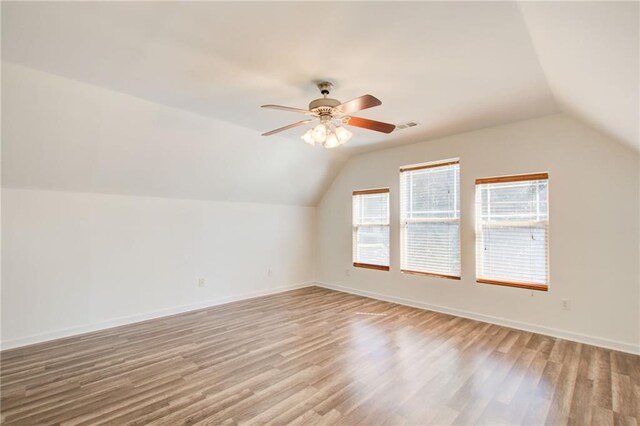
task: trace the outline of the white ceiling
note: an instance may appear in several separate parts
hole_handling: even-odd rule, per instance
[[[299,120],[299,115],[258,108],[267,103],[304,107],[319,94],[312,81],[325,78],[335,81],[336,88],[332,95],[343,101],[368,93],[381,98],[383,105],[359,115],[394,123],[417,119],[421,126],[390,136],[359,130],[347,149],[362,147],[366,149],[471,130],[558,112],[516,3],[256,3],[71,2],[65,3],[3,3],[3,59],[13,62],[148,99],[166,105],[229,121],[262,132]],[[297,139],[303,132],[296,128],[285,134]]]
[[[314,184],[300,180],[308,196],[295,196],[292,202],[306,204],[317,199],[330,176],[346,155],[503,124],[564,111],[571,113],[638,149],[638,3],[519,4],[512,2],[344,2],[338,3],[282,2],[208,2],[2,2],[2,60],[242,126],[257,134],[302,119],[295,114],[261,109],[258,105],[272,103],[304,108],[318,93],[312,81],[329,78],[337,84],[332,96],[344,101],[368,93],[379,97],[384,105],[355,115],[396,123],[414,119],[420,126],[384,135],[356,128],[349,144],[339,148],[340,155],[321,157],[334,162],[320,167],[329,175],[312,177]],[[19,186],[38,186],[36,182],[25,183],[29,173],[3,172],[3,178]],[[205,185],[195,179],[233,179],[230,175],[194,176],[190,186]],[[281,134],[297,144],[304,130],[300,127]],[[283,169],[301,161],[299,156],[279,156]],[[160,188],[162,167],[146,178]],[[242,155],[261,159],[265,152],[246,149]],[[232,146],[212,139],[221,155]],[[23,155],[10,170],[26,170]],[[170,166],[188,171],[189,162]],[[114,167],[122,166],[123,158],[112,158]],[[140,194],[156,193],[142,187]],[[297,184],[283,176],[283,183]],[[40,179],[47,180],[47,173],[39,173]],[[104,190],[90,186],[86,190]]]
[[[640,114],[640,35],[639,30],[640,2],[559,2],[555,3],[537,2],[527,2],[520,5],[549,85],[561,110],[574,116],[635,149],[640,150],[639,124]]]
[[[276,136],[267,140],[255,132],[244,127],[198,115],[106,89],[5,62],[2,68],[2,184],[9,187],[230,201],[256,202],[313,206],[344,162],[344,155],[338,150],[314,149],[306,144]]]

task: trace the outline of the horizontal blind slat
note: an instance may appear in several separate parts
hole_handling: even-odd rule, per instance
[[[510,176],[481,180],[477,180],[476,193],[476,279],[547,285],[548,281],[548,181],[545,174],[516,175],[512,180]]]
[[[402,167],[400,176],[401,196],[401,269],[447,276],[460,276],[460,249],[459,234],[460,230],[459,187],[459,164],[457,160],[442,162],[444,163]]]
[[[368,190],[354,191],[353,200],[353,219],[352,256],[354,266],[364,265],[375,266],[389,266],[389,190]]]

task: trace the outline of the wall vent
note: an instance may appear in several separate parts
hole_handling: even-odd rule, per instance
[[[415,121],[406,121],[408,122],[404,122],[397,125],[396,126],[397,129],[404,129],[414,127],[418,125],[419,124]]]

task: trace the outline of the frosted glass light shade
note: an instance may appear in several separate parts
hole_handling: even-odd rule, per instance
[[[326,128],[324,124],[319,124],[313,129],[312,134],[315,141],[315,142],[319,143],[323,143],[326,139],[327,132]]]
[[[340,144],[344,144],[346,142],[352,137],[352,133],[348,130],[343,127],[337,127],[335,131],[336,136]]]
[[[326,140],[323,145],[326,148],[332,148],[336,147],[341,144],[340,143],[338,139],[334,133],[330,133],[327,137]]]
[[[302,137],[303,140],[307,143],[313,146],[315,145],[315,140],[313,136],[313,132],[312,129],[308,129]]]

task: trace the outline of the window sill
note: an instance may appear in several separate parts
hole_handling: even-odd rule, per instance
[[[362,263],[358,263],[354,262],[353,265],[354,267],[358,267],[362,268],[379,270],[388,271],[390,270],[389,266],[377,265]]]
[[[459,280],[462,278],[459,276],[457,276],[441,274],[425,272],[408,270],[401,270],[401,273],[413,275],[426,276],[441,278],[451,279],[455,280]]]
[[[543,291],[548,291],[548,285],[544,284],[529,283],[510,281],[497,280],[485,279],[476,279],[476,283],[497,285],[504,286],[520,288],[532,290]]]

